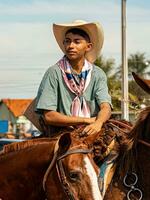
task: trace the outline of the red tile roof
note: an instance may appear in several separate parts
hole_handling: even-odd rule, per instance
[[[1,101],[3,102],[14,115],[16,117],[23,115],[24,112],[28,106],[32,101],[34,99],[2,99]]]

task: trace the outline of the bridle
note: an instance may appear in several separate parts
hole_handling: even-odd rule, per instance
[[[130,196],[132,196],[130,195],[136,191],[139,195],[139,196],[138,200],[142,200],[143,196],[143,193],[136,185],[138,181],[138,177],[136,173],[132,172],[129,174],[127,173],[124,178],[123,181],[124,187],[125,185],[128,189],[129,187],[129,192],[128,190],[126,197],[127,195],[127,200],[131,200]],[[133,176],[133,179],[131,183],[129,184],[127,181],[127,179],[130,175]]]
[[[92,148],[91,150],[87,149],[73,149],[66,152],[66,153],[58,157],[56,163],[57,175],[58,173],[59,180],[65,193],[69,200],[76,200],[71,190],[69,183],[68,183],[64,168],[63,166],[62,159],[68,156],[68,155],[77,154],[88,154],[92,152]]]
[[[67,152],[62,155],[58,156],[57,154],[57,150],[55,153],[53,159],[50,164],[44,176],[43,183],[43,188],[45,192],[45,186],[48,175],[52,169],[54,165],[55,164],[59,180],[61,184],[63,190],[66,195],[68,200],[76,200],[74,196],[72,191],[71,190],[70,186],[67,180],[66,173],[65,175],[65,170],[63,165],[62,160],[66,157],[73,154],[87,154],[92,153],[92,149],[83,149],[80,148],[76,149],[71,149],[67,151]]]

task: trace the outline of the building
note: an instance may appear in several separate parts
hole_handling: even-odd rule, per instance
[[[30,129],[29,124],[29,122],[31,127],[32,125],[23,115],[24,112],[30,103],[31,103],[32,99],[1,99],[0,104],[0,133],[2,133],[11,132],[15,134],[20,131],[24,128],[25,129],[26,124]]]

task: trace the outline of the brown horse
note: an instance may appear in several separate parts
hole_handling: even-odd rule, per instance
[[[93,160],[93,155],[95,160],[103,160],[104,155],[107,156],[105,152],[110,148],[112,140],[116,134],[122,131],[130,130],[131,126],[111,119],[109,122],[105,124],[101,132],[96,135],[88,136],[87,138],[79,136],[82,132],[83,128],[67,133],[60,137],[58,150],[56,151],[57,144],[56,139],[50,139],[46,138],[28,141],[21,143],[15,143],[5,147],[0,156],[0,167],[1,171],[0,178],[0,198],[8,200],[26,199],[55,199],[59,200],[60,199],[91,200],[102,199],[99,189],[97,178],[100,172],[99,167],[96,166]],[[134,141],[134,136],[127,138],[125,143],[122,135],[117,134],[121,139],[123,144],[129,143],[129,141]],[[118,152],[117,144],[112,150]],[[92,147],[94,151],[90,151]]]
[[[102,199],[99,189],[98,184],[97,178],[99,173],[99,169],[93,160],[92,156],[91,145],[94,141],[96,136],[90,136],[85,139],[79,139],[72,137],[70,133],[67,133],[61,136],[58,143],[56,139],[52,139],[44,138],[27,141],[20,143],[16,143],[6,146],[3,151],[0,155],[0,199],[5,200],[38,200],[53,199],[58,200],[62,199],[87,200],[98,200]],[[56,152],[54,154],[54,148]]]
[[[150,107],[148,107],[140,113],[139,118],[136,123],[132,130],[128,133],[128,138],[130,142],[128,142],[128,151],[124,152],[120,155],[121,157],[119,162],[118,163],[118,169],[107,191],[104,199],[107,200],[124,200],[126,199],[131,200],[129,199],[137,200],[141,199],[148,200],[150,199],[150,175],[149,177],[150,171],[150,117]]]

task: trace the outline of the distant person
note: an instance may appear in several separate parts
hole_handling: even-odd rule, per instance
[[[111,98],[108,92],[107,79],[103,70],[93,64],[99,54],[102,47],[104,38],[102,29],[99,23],[94,22],[90,23],[82,20],[78,20],[71,23],[65,24],[53,24],[53,31],[57,42],[64,55],[59,61],[48,69],[45,74],[40,85],[36,99],[36,110],[43,118],[45,123],[50,127],[65,127],[70,126],[87,125],[84,129],[83,133],[88,135],[97,133],[101,130],[103,123],[109,119],[111,115]]]

